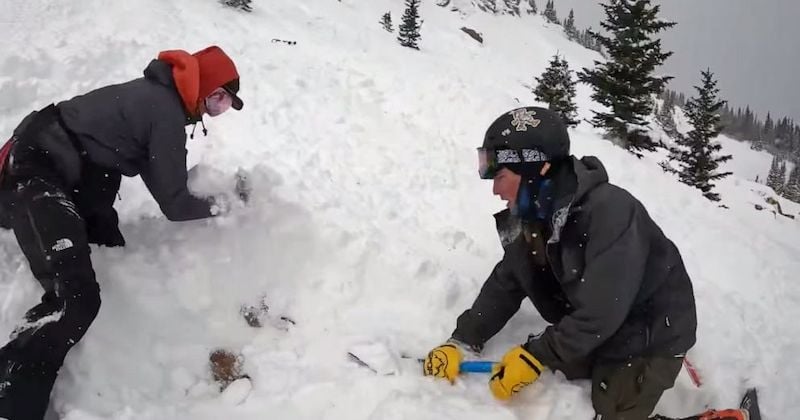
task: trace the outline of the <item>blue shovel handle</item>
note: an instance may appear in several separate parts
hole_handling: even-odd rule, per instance
[[[491,373],[492,369],[496,362],[488,361],[465,361],[460,364],[460,373]]]

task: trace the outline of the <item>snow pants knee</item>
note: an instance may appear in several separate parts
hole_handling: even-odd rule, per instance
[[[672,388],[682,366],[683,358],[675,357],[670,358],[662,357],[632,359],[628,362],[619,364],[597,364],[591,369],[592,389],[592,403],[597,414],[594,420],[644,420],[648,419],[662,395],[668,389]]]
[[[10,341],[0,351],[0,416],[12,420],[39,420],[43,418],[57,374],[68,352],[84,335],[98,313],[100,306],[99,288],[91,262],[85,222],[57,176],[50,176],[45,171],[42,175],[15,179],[10,187],[6,185],[4,189],[11,197],[6,206],[6,212],[19,244],[29,263],[34,276],[45,290],[41,302],[26,313],[24,321],[13,333]]]

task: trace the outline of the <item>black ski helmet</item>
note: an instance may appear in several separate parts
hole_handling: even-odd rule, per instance
[[[545,108],[537,107],[522,107],[504,113],[500,116],[490,125],[485,134],[482,149],[494,151],[503,150],[511,150],[516,151],[520,158],[517,162],[502,162],[502,153],[498,153],[501,159],[500,164],[519,174],[527,166],[536,166],[542,162],[556,162],[569,156],[570,142],[566,126],[560,116],[555,112]]]

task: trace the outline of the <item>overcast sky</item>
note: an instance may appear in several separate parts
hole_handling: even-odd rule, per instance
[[[770,110],[773,115],[794,117],[796,123],[800,124],[800,37],[800,0],[654,0],[661,8],[663,18],[677,22],[676,26],[662,33],[664,47],[674,52],[662,68],[662,72],[674,76],[669,88],[691,95],[695,92],[692,86],[699,84],[700,70],[710,67],[717,77],[721,95],[733,106],[750,105],[763,119]],[[590,26],[599,30],[599,23],[605,16],[598,0],[554,0],[560,20],[568,15],[570,8],[574,8],[579,30]],[[547,1],[537,0],[537,5],[541,11]]]

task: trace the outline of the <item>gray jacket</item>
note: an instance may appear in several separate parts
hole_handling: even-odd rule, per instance
[[[516,312],[525,296],[529,298],[545,320],[552,324],[542,333],[529,339],[523,346],[546,366],[559,370],[588,361],[620,361],[639,356],[671,356],[683,354],[695,344],[696,313],[692,286],[678,250],[649,216],[642,204],[625,190],[609,183],[605,170],[598,158],[586,157],[581,160],[573,158],[561,171],[561,184],[573,184],[569,192],[557,198],[554,212],[546,233],[547,243],[538,248],[526,233],[527,226],[504,211],[496,216],[505,251],[504,258],[497,264],[471,308],[459,316],[453,338],[477,348],[497,333]],[[535,249],[543,249],[547,261],[538,265],[533,255]]]
[[[144,77],[124,83],[101,88],[58,104],[63,123],[75,136],[88,155],[89,159],[99,166],[118,171],[129,177],[140,175],[164,214],[169,220],[180,221],[211,217],[210,200],[193,196],[187,188],[186,147],[185,125],[192,122],[187,117],[179,94],[174,83],[170,65],[154,59],[144,71]]]

